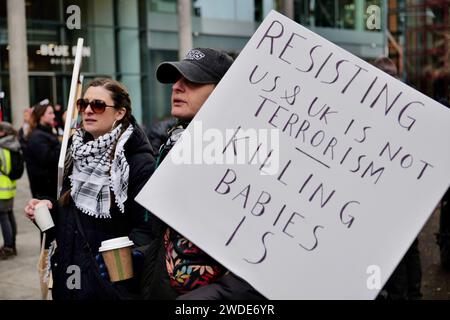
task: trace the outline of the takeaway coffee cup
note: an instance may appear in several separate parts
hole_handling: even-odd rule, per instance
[[[44,232],[49,229],[55,226],[51,215],[46,203],[44,202],[39,202],[35,207],[35,221],[41,231]]]
[[[133,270],[131,252],[131,247],[133,246],[133,242],[127,237],[120,237],[118,238],[111,239],[102,242],[99,251],[102,255],[106,265],[109,275],[111,281],[113,282],[125,280],[133,277]]]

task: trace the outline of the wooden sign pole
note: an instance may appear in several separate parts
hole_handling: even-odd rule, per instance
[[[61,150],[58,163],[58,174],[57,195],[58,199],[61,193],[63,180],[64,170],[64,166],[67,150],[68,141],[72,132],[72,126],[76,108],[75,107],[77,96],[81,95],[80,71],[82,59],[82,53],[84,38],[78,38],[77,45],[75,60],[72,76],[68,102],[67,107],[66,117],[63,138],[62,143]]]

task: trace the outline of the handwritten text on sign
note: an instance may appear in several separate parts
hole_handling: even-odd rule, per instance
[[[368,287],[367,270],[372,266],[378,266],[384,283],[419,231],[448,186],[450,175],[450,113],[441,105],[276,12],[272,12],[261,25],[172,151],[144,188],[137,199],[143,205],[269,298],[304,298],[371,299],[377,295],[379,288]],[[200,122],[203,132],[234,132],[222,141],[218,135],[214,142],[216,156],[237,157],[243,154],[250,155],[245,163],[177,165],[172,156],[185,152],[187,146],[195,144],[197,127]],[[278,141],[260,139],[258,135],[249,134],[255,130],[277,130]]]

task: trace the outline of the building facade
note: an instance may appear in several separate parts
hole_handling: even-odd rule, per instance
[[[134,105],[134,111],[138,119],[142,119],[142,88],[141,81],[142,75],[140,30],[139,1],[131,0],[118,1],[106,0],[89,1],[85,0],[26,0],[28,63],[30,90],[30,103],[34,104],[44,99],[48,99],[53,103],[67,104],[74,59],[75,48],[78,36],[84,38],[83,61],[81,70],[86,82],[95,77],[101,76],[114,77],[124,82],[130,90]],[[0,0],[0,91],[6,92],[4,105],[8,107],[9,77],[9,63],[8,52],[6,0]],[[81,29],[69,29],[66,22],[71,16],[72,11],[66,11],[71,5],[76,5],[80,9]]]
[[[439,100],[443,99],[449,101],[450,95],[450,0],[389,0],[389,29],[394,37],[401,45],[403,52],[399,52],[395,46],[390,45],[390,55],[397,58],[405,81],[412,86],[431,97]]]
[[[81,71],[85,78],[85,83],[97,76],[113,77],[126,84],[131,94],[134,113],[139,122],[147,124],[170,115],[170,87],[159,84],[155,79],[155,69],[161,61],[178,59],[177,0],[26,0],[28,63],[31,105],[47,98],[53,103],[59,103],[66,107],[74,58],[73,49],[79,36],[84,38],[83,62]],[[386,52],[387,41],[383,31],[385,11],[380,0],[294,0],[294,19],[300,23],[361,58],[370,60]],[[204,46],[218,48],[236,55],[240,52],[265,16],[272,10],[281,8],[281,0],[192,0],[192,31],[194,47]],[[8,115],[9,72],[6,0],[0,0],[0,91],[6,92],[3,104]],[[73,12],[69,8],[74,5],[80,9],[81,29],[69,29],[67,23]]]

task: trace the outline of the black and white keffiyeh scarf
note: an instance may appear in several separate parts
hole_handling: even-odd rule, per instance
[[[110,189],[114,194],[115,201],[122,214],[124,211],[124,203],[127,199],[129,168],[124,152],[124,146],[134,130],[131,124],[119,138],[122,126],[121,124],[113,130],[87,143],[83,143],[84,131],[78,128],[73,136],[71,148],[71,154],[74,160],[73,171],[70,177],[71,185],[71,196],[75,203],[76,207],[86,214],[99,218],[111,218],[110,212],[111,202]],[[114,155],[111,155],[116,144]]]

